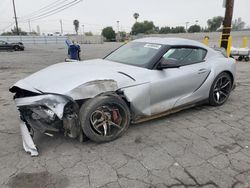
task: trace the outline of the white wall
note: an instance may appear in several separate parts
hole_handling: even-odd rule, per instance
[[[68,38],[65,36],[0,36],[0,40],[3,40],[7,42],[23,42],[25,44],[61,44],[66,42],[64,41]]]
[[[142,37],[178,37],[190,39],[202,42],[205,36],[209,36],[209,46],[214,46],[214,45],[218,46],[220,37],[221,36],[221,32],[213,32],[209,33],[189,33],[171,34],[157,34],[145,35]],[[244,36],[248,37],[248,45],[250,48],[250,31],[235,31],[231,33],[233,42],[232,46],[238,47],[242,46]]]

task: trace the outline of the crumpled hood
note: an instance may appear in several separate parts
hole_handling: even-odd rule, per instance
[[[14,86],[30,91],[35,92],[50,93],[65,94],[74,89],[86,83],[95,81],[104,80],[112,80],[116,82],[119,89],[120,88],[135,85],[147,82],[147,74],[150,70],[143,68],[113,62],[101,59],[95,59],[86,61],[65,63],[60,63],[50,66],[35,73],[22,80],[18,81]]]

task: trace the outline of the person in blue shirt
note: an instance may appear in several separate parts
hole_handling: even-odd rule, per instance
[[[68,52],[68,56],[69,54],[70,59],[76,60],[80,60],[80,51],[81,53],[80,45],[76,44],[74,40],[73,43],[69,45]]]

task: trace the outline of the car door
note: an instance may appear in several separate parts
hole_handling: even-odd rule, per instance
[[[8,43],[4,41],[0,41],[1,44],[0,47],[3,51],[4,50],[12,49],[12,48],[11,44]]]
[[[4,41],[0,41],[0,48],[1,50],[5,49],[5,42]]]
[[[168,68],[161,70],[154,70],[154,73],[151,82],[150,98],[151,102],[151,114],[155,114],[163,112],[172,109],[177,101],[182,98],[190,95],[200,87],[209,74],[211,69],[209,64],[204,61],[206,54],[206,50],[201,48],[185,46],[179,46],[177,47],[172,47],[164,54],[162,58],[166,59],[174,59],[180,64],[180,68]]]

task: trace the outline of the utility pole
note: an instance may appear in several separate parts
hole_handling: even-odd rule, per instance
[[[117,21],[117,39],[118,43],[120,40],[120,36],[119,25],[120,21]]]
[[[228,40],[230,36],[231,30],[231,26],[233,14],[234,2],[234,0],[223,0],[227,2],[225,2],[225,6],[226,10],[225,11],[225,15],[223,23],[223,28],[221,42],[221,47],[225,48],[227,51],[228,44]]]
[[[186,32],[188,32],[188,26],[189,22],[184,23],[186,24]]]
[[[19,31],[17,18],[16,13],[15,4],[14,0],[12,0],[13,4],[13,7],[15,20],[16,25],[17,35],[19,35]]]
[[[61,35],[63,35],[63,29],[62,20],[60,20],[61,31]]]
[[[84,36],[84,25],[82,25],[82,30]]]
[[[29,28],[29,33],[31,33],[31,25],[30,20],[28,20]]]
[[[84,42],[84,34],[85,36],[84,29],[84,25],[82,25],[82,45]]]

